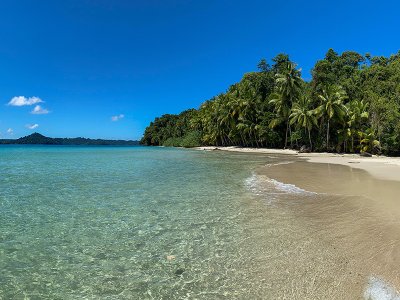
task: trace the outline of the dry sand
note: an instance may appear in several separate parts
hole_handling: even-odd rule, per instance
[[[218,150],[238,152],[249,153],[277,154],[280,155],[291,155],[305,159],[310,162],[315,163],[335,164],[348,166],[354,168],[361,169],[366,171],[376,178],[388,180],[393,180],[400,181],[400,157],[389,157],[381,156],[365,157],[355,154],[343,154],[321,153],[299,153],[295,150],[283,149],[246,148],[241,147],[199,147],[195,149],[209,151]]]

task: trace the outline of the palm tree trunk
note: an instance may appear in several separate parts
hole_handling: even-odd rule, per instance
[[[255,139],[256,147],[259,148],[259,145],[258,140],[255,133],[253,133],[254,139]]]
[[[251,147],[254,148],[254,142],[251,136],[251,134],[250,130],[248,134],[249,138]]]
[[[285,142],[284,149],[288,148],[287,147],[288,132],[289,128],[289,121],[287,121],[286,131],[285,138]]]
[[[352,132],[352,138],[351,147],[351,151],[354,152],[354,137]]]
[[[227,137],[229,144],[229,146],[234,145],[234,143],[230,137],[229,138],[229,134]]]
[[[381,142],[381,137],[380,133],[379,122],[377,128],[378,140],[380,144]]]
[[[310,149],[312,152],[312,143],[311,139],[310,130],[308,130],[308,134],[310,145]]]
[[[246,135],[244,134],[242,134],[243,144],[244,147],[247,147],[248,146],[248,142],[246,138]]]
[[[327,128],[327,143],[326,148],[328,152],[329,146],[329,136],[330,122],[329,118],[328,117]]]

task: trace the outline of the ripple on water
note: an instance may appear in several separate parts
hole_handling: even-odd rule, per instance
[[[0,149],[1,164],[6,166],[0,176],[0,270],[0,299],[30,298],[65,299],[89,298],[130,299],[182,299],[189,296],[206,299],[213,297],[250,295],[254,290],[248,287],[251,281],[241,282],[246,271],[238,245],[246,236],[242,234],[243,200],[247,192],[243,187],[242,181],[253,167],[264,162],[262,157],[227,155],[173,149],[92,147],[9,147]]]
[[[279,163],[279,159],[252,155],[239,155],[234,153],[190,151],[164,148],[28,147],[15,150],[0,147],[2,171],[0,178],[0,299],[137,299],[330,299],[326,295],[343,295],[345,280],[337,280],[344,272],[353,271],[346,257],[338,257],[330,245],[311,237],[314,227],[299,222],[293,213],[264,203],[274,201],[307,200],[317,196],[296,186],[287,184],[251,173],[257,166]],[[377,280],[368,286],[368,295],[398,295]],[[266,201],[254,201],[255,196]],[[357,291],[360,296],[365,291]]]

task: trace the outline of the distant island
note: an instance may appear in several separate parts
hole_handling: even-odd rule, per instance
[[[129,140],[115,140],[93,139],[79,137],[75,138],[52,138],[44,136],[38,133],[33,133],[33,134],[17,139],[0,139],[0,144],[26,144],[49,145],[104,145],[127,146],[135,146],[140,144],[139,141]]]

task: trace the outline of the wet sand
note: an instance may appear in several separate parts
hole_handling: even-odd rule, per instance
[[[265,239],[265,248],[274,247],[275,251],[269,252],[277,255],[264,262],[268,267],[263,275],[278,281],[272,289],[284,291],[277,298],[298,299],[400,299],[400,158],[380,157],[365,158],[358,155],[341,155],[325,153],[300,154],[291,150],[257,149],[230,147],[218,148],[218,150],[252,153],[262,153],[275,158],[277,163],[267,164],[256,170],[257,185],[265,185],[257,195],[267,194],[272,188],[279,192],[275,202],[270,203],[279,213],[275,217],[283,228],[276,228],[277,238],[284,246],[281,250],[284,255],[280,258],[275,250],[283,245],[271,245],[272,238]],[[268,234],[261,230],[255,232],[260,242]],[[200,150],[216,150],[216,147],[201,147]],[[270,261],[280,261],[276,266]],[[264,198],[271,199],[271,194]],[[283,275],[286,268],[287,276]]]
[[[365,294],[366,299],[400,299],[400,295],[395,291],[400,289],[400,185],[397,181],[383,180],[375,177],[363,170],[335,164],[317,163],[307,162],[294,158],[294,162],[265,166],[257,170],[257,174],[266,180],[270,179],[315,193],[315,197],[300,197],[295,203],[291,202],[288,209],[295,216],[301,227],[308,228],[309,238],[315,241],[321,242],[332,251],[331,255],[335,257],[338,265],[337,269],[333,268],[333,279],[332,284],[337,280],[344,282],[342,288],[346,287],[348,291],[347,299],[358,299],[356,295]],[[372,294],[368,294],[368,289],[372,289]]]

